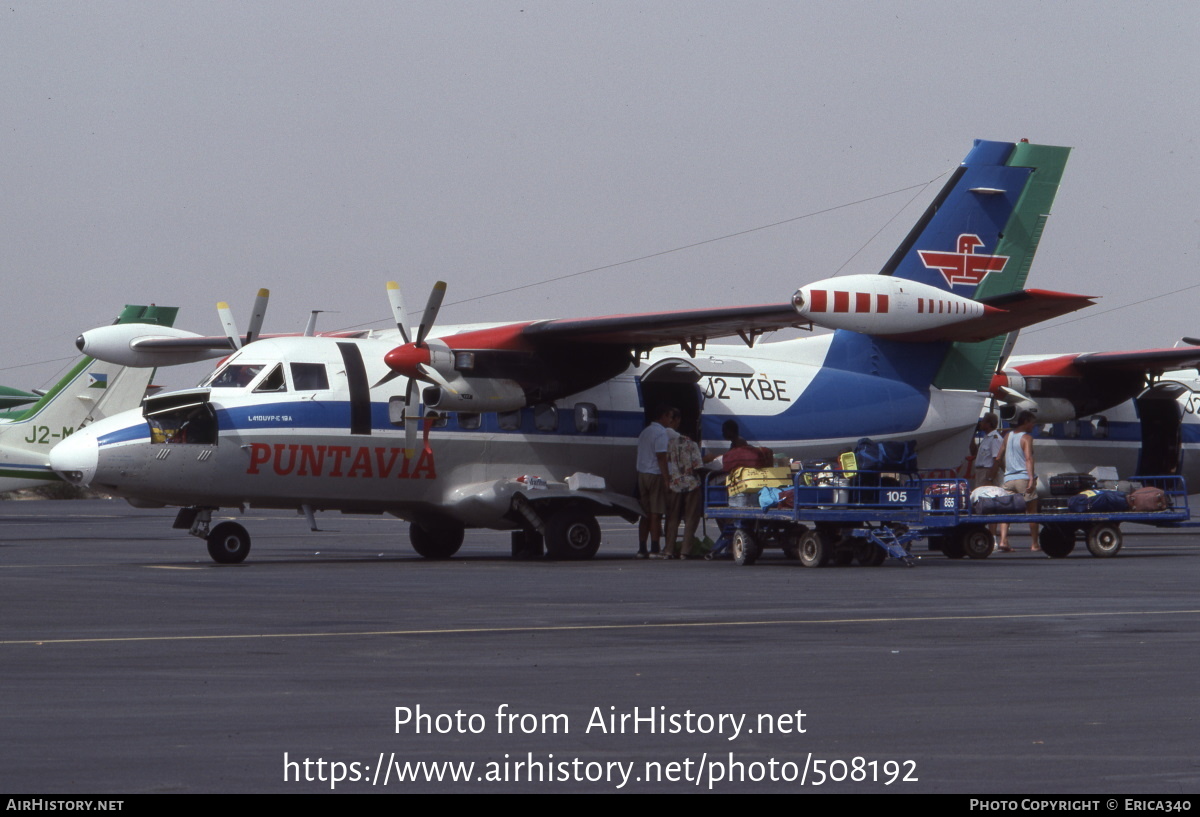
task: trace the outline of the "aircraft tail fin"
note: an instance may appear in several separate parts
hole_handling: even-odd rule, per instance
[[[1064,147],[976,140],[971,151],[879,273],[916,282],[971,299],[992,301],[1007,294],[1022,292],[1070,151]],[[887,339],[844,339],[838,360],[855,361],[871,357],[891,360],[900,377],[915,386],[930,383],[942,389],[986,390],[1003,353],[1006,333],[1015,327],[1001,326],[998,337],[979,342],[932,342],[893,349]]]
[[[1002,165],[984,165],[959,189],[982,201],[981,213],[970,217],[966,226],[942,234],[946,240],[957,230],[958,253],[917,253],[924,267],[942,261],[961,263],[965,273],[961,293],[977,300],[990,299],[1023,290],[1071,149],[1020,142],[1012,145],[977,142],[964,167],[979,153],[981,161],[999,161],[1000,153],[1007,152]],[[981,342],[958,342],[952,343],[932,384],[942,389],[986,390],[1003,357],[1007,338],[1003,334]],[[945,282],[955,278],[942,267],[929,271]],[[991,267],[972,285],[971,280],[983,267]],[[975,245],[972,236],[978,236],[981,243]],[[981,261],[989,255],[997,261]]]
[[[34,484],[55,478],[48,465],[48,453],[54,445],[80,427],[101,418],[139,405],[154,373],[154,369],[135,369],[84,357],[62,378],[31,406],[23,411],[9,414],[0,429],[4,432],[3,448],[0,452],[0,491],[26,487],[22,482]],[[127,305],[114,323],[147,323],[169,327],[174,321],[179,308]]]
[[[110,408],[106,413],[105,408],[119,403],[117,411],[138,406],[154,373],[152,369],[139,371],[132,375],[126,367],[84,357],[69,372],[32,406],[14,418],[15,423],[37,419],[42,423],[60,424],[72,428],[115,412]],[[169,307],[126,305],[113,324],[136,323],[171,326],[178,313],[178,307]]]
[[[1088,299],[1024,291],[1026,279],[1069,153],[1069,148],[1036,145],[977,141],[966,158],[880,272],[977,301],[1014,303],[1025,317],[1046,314],[1065,306],[1081,307]],[[1002,354],[1008,332],[1034,321],[995,318],[995,338],[979,342],[941,338],[903,340],[841,329],[835,332],[818,378],[835,383],[843,372],[853,377],[869,376],[868,388],[878,384],[882,402],[897,418],[896,427],[914,424],[929,409],[928,392],[931,386],[945,390],[986,391]]]
[[[880,273],[926,284],[961,296],[977,299],[1022,289],[1053,201],[1070,149],[1022,142],[1013,144],[976,140],[972,150],[882,269]]]

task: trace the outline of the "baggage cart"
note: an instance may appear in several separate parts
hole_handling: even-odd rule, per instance
[[[731,498],[718,478],[710,475],[704,487],[704,516],[719,523],[735,563],[750,566],[767,548],[778,548],[807,567],[852,564],[876,566],[892,557],[912,567],[911,543],[924,538],[931,549],[954,559],[985,559],[995,550],[990,524],[1040,524],[1039,544],[1049,558],[1064,558],[1083,540],[1093,557],[1114,557],[1123,545],[1122,524],[1135,523],[1161,527],[1191,526],[1186,483],[1178,476],[1133,477],[1133,481],[1162,488],[1172,503],[1168,509],[1151,512],[1072,513],[1056,507],[1040,513],[973,514],[968,483],[961,479],[923,479],[919,475],[827,470],[797,470],[787,491],[778,490],[779,502],[765,506],[756,498],[744,493]]]

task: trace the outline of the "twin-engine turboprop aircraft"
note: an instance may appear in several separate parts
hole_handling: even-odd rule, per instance
[[[0,414],[0,492],[40,486],[60,479],[50,468],[49,453],[56,444],[86,424],[107,416],[127,411],[140,403],[145,394],[154,369],[138,369],[85,357],[51,388],[42,395],[33,395],[32,406]],[[168,331],[178,311],[176,307],[139,306],[127,305],[119,315],[112,329],[132,323],[159,331]]]
[[[654,405],[670,403],[683,410],[683,428],[701,427],[704,440],[718,440],[723,422],[736,418],[745,437],[797,458],[835,455],[861,438],[916,440],[925,468],[951,467],[962,459],[1002,351],[1004,333],[1091,304],[1086,297],[1023,289],[1069,150],[1059,147],[979,141],[879,275],[836,278],[805,285],[789,301],[761,306],[459,327],[434,327],[445,284],[435,286],[417,331],[409,335],[398,286],[388,285],[398,329],[333,337],[258,337],[259,316],[243,339],[224,310],[225,338],[113,326],[84,333],[79,348],[106,359],[148,366],[237,350],[197,389],[153,396],[138,410],[95,424],[55,447],[52,466],[67,479],[130,497],[135,503],[183,506],[176,524],[205,539],[216,562],[240,562],[250,550],[249,533],[234,521],[210,526],[212,511],[225,507],[297,508],[314,521],[315,510],[391,514],[409,520],[412,546],[424,557],[447,557],[458,551],[466,526],[514,530],[514,548],[545,545],[554,558],[589,558],[601,543],[597,515],[637,516],[641,509],[633,497],[635,441]],[[813,324],[834,329],[832,334],[755,345],[764,331]],[[739,335],[744,346],[708,346],[710,338]]]
[[[1039,422],[1037,462],[1044,473],[1090,471],[1096,464],[1115,467],[1119,475],[1179,474],[1191,485],[1200,485],[1200,381],[1194,372],[1200,367],[1200,342],[1185,338],[1177,348],[1168,348],[1036,356],[1013,356],[992,380],[991,392],[1003,405],[1001,414],[1008,417],[1023,409],[1035,410]]]

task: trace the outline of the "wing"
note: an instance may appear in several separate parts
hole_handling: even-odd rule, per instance
[[[176,365],[223,357],[235,351],[229,336],[203,336],[170,327],[124,322],[83,332],[76,341],[77,348],[87,356],[113,363],[139,368]],[[324,336],[345,337],[360,337],[366,332],[355,330],[349,332],[320,333]],[[295,335],[257,335],[254,340]],[[242,336],[241,343],[247,344],[247,336]]]
[[[1074,365],[1087,374],[1111,371],[1135,371],[1156,374],[1174,370],[1189,369],[1200,369],[1200,347],[1185,347],[1181,348],[1155,349],[1090,353],[1080,355],[1073,360]]]
[[[555,341],[589,343],[639,347],[654,347],[675,344],[685,345],[709,338],[740,335],[744,338],[752,338],[764,332],[789,327],[805,327],[809,323],[800,317],[790,303],[597,317],[593,318],[548,320],[529,324],[522,331],[522,336],[532,342],[539,344]]]
[[[230,340],[227,336],[196,336],[194,337],[148,337],[137,339],[129,344],[131,348],[142,351],[157,351],[161,352],[205,350],[227,354],[233,351]],[[299,333],[274,333],[255,336],[240,335],[243,346],[254,340],[260,340],[290,337],[298,337]],[[319,337],[361,338],[367,334],[367,330],[349,330],[339,332],[317,333]]]

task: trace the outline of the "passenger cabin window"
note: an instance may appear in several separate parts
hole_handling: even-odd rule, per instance
[[[534,406],[534,425],[536,430],[546,432],[552,432],[557,430],[557,425],[558,421],[556,408],[553,404],[545,403]]]
[[[290,363],[293,386],[298,391],[329,390],[329,383],[325,365],[314,363]]]
[[[589,403],[579,403],[574,406],[574,418],[576,431],[583,433],[593,432],[597,430],[599,425],[598,414],[598,410],[595,404]]]
[[[231,364],[216,373],[207,385],[214,388],[243,388],[249,385],[259,374],[265,368],[265,364]]]
[[[521,410],[502,412],[498,413],[498,425],[501,430],[519,430],[521,427]]]
[[[388,418],[390,423],[401,428],[405,427],[406,411],[407,406],[405,398],[400,396],[394,396],[389,399],[388,408]],[[442,428],[448,426],[448,413],[429,410],[424,416],[429,423],[429,428]],[[418,428],[424,428],[424,425],[419,424]]]
[[[284,372],[282,364],[277,364],[268,375],[264,378],[254,390],[256,393],[279,392],[287,392],[287,387],[284,376]]]
[[[481,428],[481,414],[468,412],[457,412],[457,418],[459,427],[466,430],[475,430]]]
[[[388,413],[389,421],[393,426],[404,427],[405,423],[405,411],[407,407],[407,402],[405,398],[401,396],[394,396],[389,399],[388,408]]]

